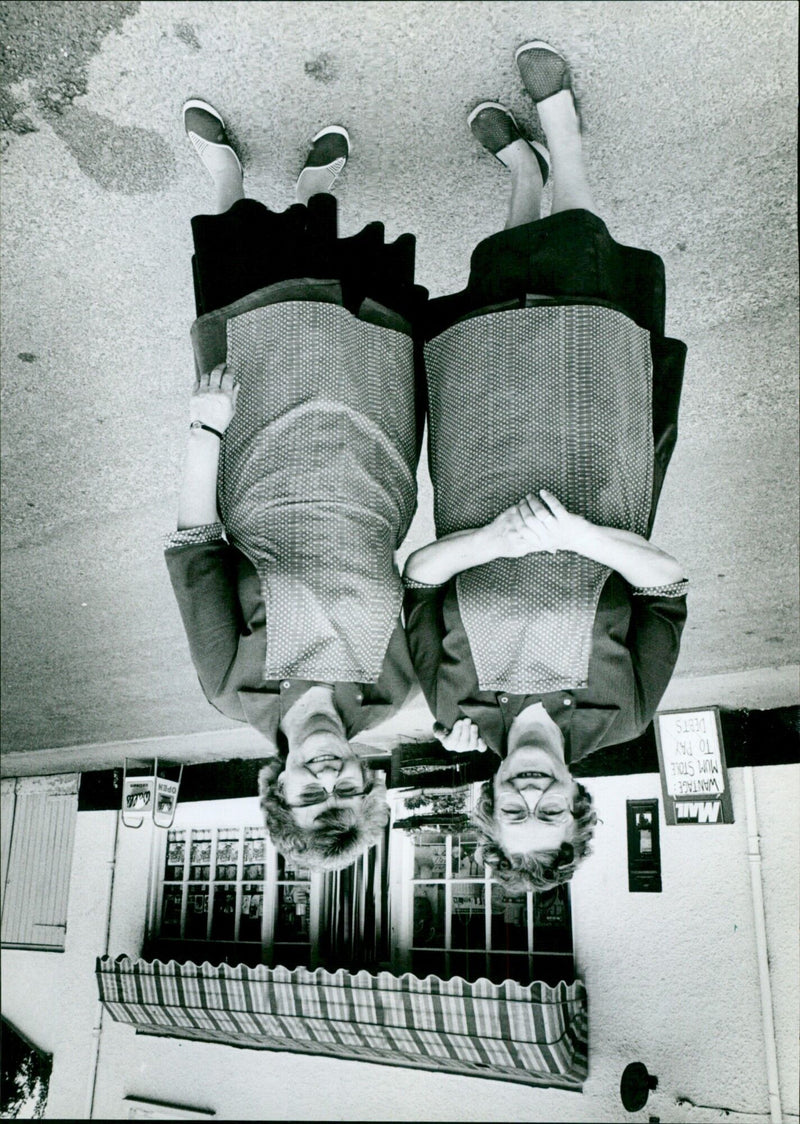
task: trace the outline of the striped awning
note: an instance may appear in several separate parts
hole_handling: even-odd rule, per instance
[[[99,997],[113,1020],[130,1024],[143,1032],[222,1043],[245,1048],[307,1053],[501,1079],[520,1083],[578,1089],[587,1073],[586,994],[582,982],[550,986],[539,982],[523,985],[510,981],[495,985],[484,979],[471,983],[457,977],[449,980],[357,972],[235,966],[137,960],[125,957],[97,959]]]

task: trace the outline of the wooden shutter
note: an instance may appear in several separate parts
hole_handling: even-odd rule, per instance
[[[2,793],[3,830],[2,837],[2,919],[0,927],[0,942],[5,947],[21,947],[63,952],[65,945],[69,881],[71,875],[74,834],[77,810],[78,774],[49,777],[15,778],[12,789],[4,782]]]

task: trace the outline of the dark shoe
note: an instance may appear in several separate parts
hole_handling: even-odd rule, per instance
[[[227,169],[229,165],[234,164],[242,175],[242,166],[238,156],[230,144],[221,115],[208,103],[199,99],[190,99],[185,102],[182,110],[185,129],[188,137],[203,164],[212,176],[216,176]]]
[[[568,63],[553,47],[541,41],[529,41],[516,49],[515,58],[524,84],[534,103],[538,103],[565,89],[571,89],[571,77]]]
[[[473,109],[468,117],[468,124],[476,139],[505,166],[505,162],[497,155],[503,148],[517,140],[524,139],[510,110],[499,103],[491,102],[482,102]],[[544,146],[535,141],[526,141],[535,153],[541,171],[543,184],[548,181],[550,167],[549,154]]]
[[[351,151],[349,134],[343,126],[333,125],[325,128],[316,134],[312,141],[312,147],[296,183],[296,197],[305,203],[312,194],[331,191],[334,183],[346,164]]]

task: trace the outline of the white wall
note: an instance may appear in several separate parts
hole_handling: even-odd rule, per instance
[[[700,1112],[675,1103],[679,1097],[751,1114],[753,1121],[769,1110],[747,844],[742,769],[730,770],[735,824],[665,827],[658,774],[587,780],[604,823],[598,827],[594,856],[575,874],[573,894],[576,954],[588,987],[590,1010],[590,1077],[583,1094],[597,1103],[596,1120],[617,1120],[621,1112],[609,1098],[626,1063],[639,1059],[659,1078],[659,1086],[638,1118],[645,1121],[651,1113],[665,1121],[724,1119],[720,1113]],[[763,875],[772,985],[784,1111],[798,1113],[798,1058],[798,887],[797,882],[799,767],[789,766],[754,769],[763,861]],[[659,797],[663,892],[657,895],[627,892],[626,799]]]
[[[95,1117],[124,1118],[126,1095],[213,1109],[224,1119],[258,1119],[603,1121],[660,1119],[664,1122],[726,1120],[722,1108],[737,1110],[738,1122],[761,1124],[768,1109],[741,770],[731,770],[735,825],[667,828],[661,823],[663,894],[629,894],[627,887],[625,799],[661,795],[657,774],[590,780],[603,822],[596,835],[595,854],[575,876],[573,896],[577,968],[588,986],[590,1011],[590,1076],[581,1095],[447,1075],[137,1036],[131,1028],[104,1018],[94,1110]],[[114,834],[114,813],[79,814],[66,953],[62,955],[8,951],[3,962],[3,1011],[29,1036],[56,1055],[47,1116],[84,1118],[97,1013],[94,957],[104,951],[106,885]],[[797,881],[795,875],[800,767],[788,766],[756,769],[768,935],[784,1111],[797,1113]],[[152,828],[119,832],[110,954],[139,952],[145,919]],[[626,1117],[618,1097],[619,1078],[626,1063],[641,1059],[661,1082],[643,1111]],[[681,1096],[716,1110],[676,1104]]]

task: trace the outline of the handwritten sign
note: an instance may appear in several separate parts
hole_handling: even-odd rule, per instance
[[[666,823],[672,825],[734,823],[733,812],[723,747],[718,707],[658,713],[654,722],[665,805]]]

